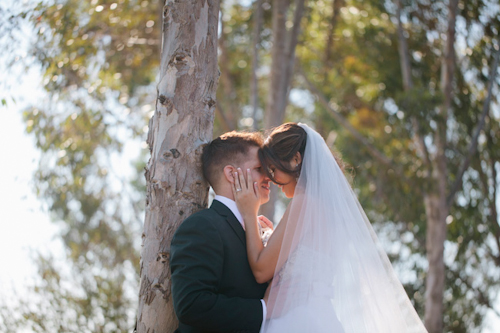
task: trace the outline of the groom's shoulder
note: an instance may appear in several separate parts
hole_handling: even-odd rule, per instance
[[[221,217],[213,209],[207,208],[194,213],[185,219],[181,224],[178,230],[181,229],[202,228],[213,227],[213,223]]]
[[[205,208],[192,214],[183,221],[185,222],[189,221],[204,220],[209,220],[220,217],[219,216],[219,214],[213,209],[209,208]]]

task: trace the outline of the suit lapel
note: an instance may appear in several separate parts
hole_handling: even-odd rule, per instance
[[[214,199],[210,208],[215,210],[218,214],[225,218],[226,221],[230,226],[244,245],[246,246],[246,239],[245,232],[239,222],[230,209],[220,202]]]

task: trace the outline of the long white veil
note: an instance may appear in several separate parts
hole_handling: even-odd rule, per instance
[[[351,187],[322,137],[305,124],[298,124],[307,132],[307,141],[300,175],[294,196],[283,218],[288,220],[275,276],[271,285],[268,306],[268,319],[263,328],[263,332],[270,333],[314,332],[381,333],[427,332],[395,274],[392,267]]]

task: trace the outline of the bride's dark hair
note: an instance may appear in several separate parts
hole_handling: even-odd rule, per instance
[[[273,129],[265,141],[263,146],[259,150],[259,157],[263,170],[270,179],[276,184],[284,185],[276,181],[270,169],[271,165],[280,170],[297,178],[299,177],[302,163],[295,168],[291,168],[290,162],[298,151],[304,159],[304,153],[307,142],[307,132],[296,123],[289,123],[285,123]],[[345,163],[334,152],[333,155],[344,173]]]

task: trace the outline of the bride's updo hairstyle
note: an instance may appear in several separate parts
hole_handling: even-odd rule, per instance
[[[263,146],[259,150],[259,158],[263,169],[267,176],[275,183],[281,185],[285,185],[276,181],[270,167],[272,166],[296,178],[299,178],[302,163],[295,168],[291,167],[290,162],[298,151],[304,159],[304,153],[307,141],[307,132],[296,123],[289,123],[285,123],[273,129],[265,141]],[[341,158],[337,154],[332,152],[333,155],[342,171],[345,172],[345,165]]]
[[[268,137],[259,151],[259,158],[262,165],[262,168],[269,178],[275,183],[280,184],[275,178],[269,167],[273,166],[286,173],[298,178],[300,174],[301,164],[300,164],[295,168],[290,167],[290,162],[298,151],[303,159],[307,139],[307,135],[304,129],[295,123],[285,123],[273,129]]]

